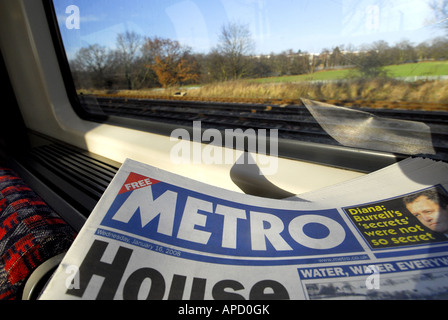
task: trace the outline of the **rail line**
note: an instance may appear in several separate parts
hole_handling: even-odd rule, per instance
[[[95,97],[108,98],[141,99],[148,100],[165,100],[182,102],[186,101],[216,103],[250,104],[284,105],[303,105],[301,99],[279,98],[236,98],[214,97],[200,97],[175,95],[171,96],[155,95],[146,95],[115,93],[107,94],[96,94]],[[344,100],[328,99],[326,100],[318,99],[319,101],[340,106],[376,109],[392,109],[411,110],[448,112],[448,103],[432,102],[425,102],[425,103],[406,101],[392,101],[370,100]]]
[[[180,125],[191,125],[193,121],[201,121],[202,128],[208,128],[225,129],[229,128],[278,129],[279,137],[304,141],[338,145],[337,141],[327,134],[302,103],[290,104],[256,103],[251,102],[241,103],[197,101],[188,101],[177,99],[145,99],[114,97],[86,96],[81,98],[81,103],[86,111],[92,114],[96,114],[167,122]],[[433,145],[443,157],[448,157],[448,112],[396,109],[361,108],[361,110],[383,117],[423,122],[430,127]],[[334,104],[335,101],[326,101]]]

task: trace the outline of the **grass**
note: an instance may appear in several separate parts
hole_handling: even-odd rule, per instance
[[[320,71],[310,74],[299,75],[262,78],[247,80],[256,83],[288,83],[303,82],[321,80],[335,80],[346,79],[349,75],[351,71],[350,69],[342,69],[339,70]]]
[[[370,101],[377,101],[379,105],[398,108],[397,102],[401,104],[400,108],[404,107],[402,102],[412,102],[412,106],[406,106],[405,109],[415,109],[448,111],[448,80],[408,82],[391,79],[375,79],[371,80],[353,80],[340,82],[322,83],[312,84],[308,82],[294,83],[257,83],[245,81],[236,81],[211,84],[188,90],[185,97],[173,97],[176,90],[172,89],[152,91],[144,90],[129,91],[125,90],[109,94],[104,91],[84,91],[84,94],[92,94],[124,97],[161,99],[163,98],[202,101],[228,101],[258,103],[294,104],[301,98],[318,100],[357,101]],[[277,101],[270,102],[273,98]]]
[[[318,100],[377,101],[387,101],[386,105],[393,107],[394,103],[405,102],[416,102],[417,107],[413,106],[408,108],[418,109],[437,108],[432,110],[448,111],[448,80],[424,81],[408,82],[391,78],[370,79],[372,80],[347,78],[348,73],[354,70],[333,70],[317,72],[310,75],[275,77],[269,78],[224,82],[180,89],[187,92],[187,96],[176,99],[207,101],[205,100],[222,101],[236,99],[241,102],[245,99],[249,102],[260,102],[264,100],[276,99],[281,104],[295,103],[299,98],[305,98]],[[387,67],[389,74],[395,77],[439,75],[448,75],[448,61],[407,64]],[[156,98],[173,97],[180,88],[169,88],[171,89],[120,90],[111,95],[141,98]],[[85,94],[111,94],[104,90],[81,90]],[[322,83],[313,83],[309,80],[335,80],[337,79],[344,79],[348,81],[342,81]],[[429,104],[441,104],[430,108]]]
[[[306,82],[298,83],[268,83],[234,82],[203,86],[201,89],[188,91],[188,96],[209,97],[232,97],[266,99],[293,99],[304,98],[322,100],[364,100],[387,101],[406,101],[419,102],[448,103],[448,81],[422,81],[413,83],[389,79],[375,79],[371,80],[355,80],[340,82],[320,84],[311,84]]]
[[[385,69],[390,77],[402,77],[425,76],[435,76],[448,75],[448,61],[427,61],[429,62],[412,63],[388,66]],[[320,71],[310,74],[291,76],[286,76],[262,78],[247,80],[256,83],[275,83],[294,82],[315,81],[338,80],[346,79],[351,76],[356,75],[356,71],[353,69],[342,69],[338,70]]]
[[[437,76],[448,75],[448,61],[436,61],[432,62],[413,63],[390,66],[385,68],[388,72],[391,77],[428,76]]]

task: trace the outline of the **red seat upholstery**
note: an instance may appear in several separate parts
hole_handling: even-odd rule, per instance
[[[26,280],[37,267],[47,260],[68,250],[75,237],[75,231],[64,221],[19,177],[11,169],[0,166],[0,299],[20,299]]]

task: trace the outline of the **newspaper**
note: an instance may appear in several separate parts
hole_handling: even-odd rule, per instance
[[[42,294],[40,299],[133,299],[202,300],[331,299],[448,299],[448,203],[446,190],[448,186],[448,167],[446,163],[420,158],[406,160],[363,177],[286,200],[276,200],[241,194],[201,183],[131,160],[126,160],[98,203]]]

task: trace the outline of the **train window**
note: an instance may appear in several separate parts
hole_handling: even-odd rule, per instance
[[[325,0],[321,1],[261,0],[172,0],[166,1],[122,0],[53,0],[54,15],[82,114],[93,119],[129,119],[186,126],[200,125],[204,128],[276,129],[281,139],[388,152],[407,155],[423,154],[440,159],[448,160],[448,1],[422,0]]]

